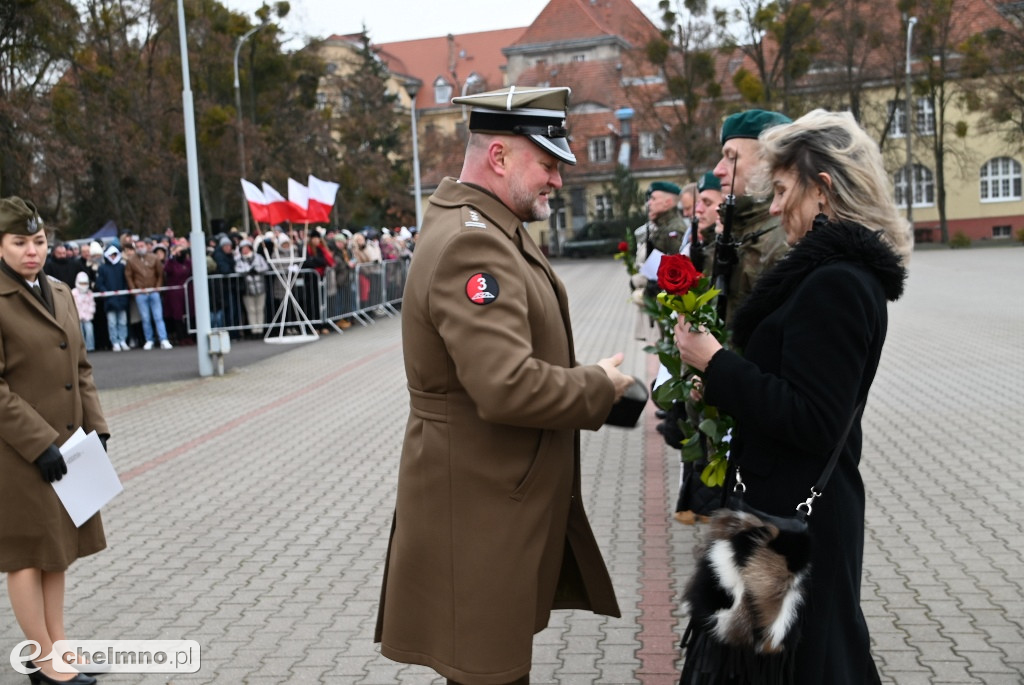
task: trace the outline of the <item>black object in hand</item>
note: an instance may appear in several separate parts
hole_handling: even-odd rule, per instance
[[[613,405],[609,414],[604,423],[610,425],[629,428],[635,427],[644,407],[647,403],[648,397],[647,389],[643,383],[634,377],[633,382],[626,390],[622,397]]]
[[[99,434],[98,436],[101,442],[103,448],[106,453],[107,450],[107,443],[109,439],[109,434]]]
[[[50,445],[34,462],[41,473],[45,481],[50,483],[61,480],[63,475],[67,473],[67,468],[66,463],[60,451],[56,445]]]

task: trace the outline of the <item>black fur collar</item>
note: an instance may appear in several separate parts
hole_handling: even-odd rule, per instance
[[[872,231],[855,222],[831,221],[806,234],[777,264],[758,279],[750,296],[737,312],[733,324],[733,342],[743,348],[756,326],[783,303],[808,274],[820,266],[835,262],[848,262],[864,267],[878,279],[888,300],[895,301],[903,294],[906,271],[897,255],[880,239],[880,232]]]

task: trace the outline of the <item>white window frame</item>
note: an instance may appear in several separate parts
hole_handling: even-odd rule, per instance
[[[1018,201],[1022,199],[1022,168],[1020,162],[1010,157],[1003,156],[990,159],[979,169],[979,198],[981,203],[988,203]]]
[[[932,207],[935,203],[935,186],[934,175],[930,169],[920,164],[914,164],[913,169],[914,185],[913,189],[914,195],[912,207]],[[905,194],[906,190],[906,166],[899,169],[894,176],[894,196],[898,207],[906,207],[906,202]]]
[[[443,76],[439,76],[433,81],[434,97],[435,104],[449,104],[452,98],[453,90],[452,86]]]
[[[662,145],[661,136],[655,132],[640,132],[638,136],[639,157],[642,159],[662,159],[664,156],[664,150]]]
[[[604,163],[612,161],[613,155],[611,136],[592,137],[588,142],[588,158],[591,163]]]
[[[594,197],[595,209],[595,219],[601,221],[614,219],[614,208],[611,194],[599,194]]]
[[[888,134],[888,138],[904,138],[906,134],[905,118],[905,100],[889,100],[888,104],[892,122]]]
[[[1012,238],[1012,225],[1000,225],[992,227],[992,239],[997,240],[1006,240]]]
[[[921,97],[916,99],[915,104],[915,132],[919,135],[934,135],[936,122],[935,111],[930,99],[926,97]]]

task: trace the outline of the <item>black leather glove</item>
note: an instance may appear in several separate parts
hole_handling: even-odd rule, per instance
[[[59,449],[56,445],[51,445],[34,461],[40,471],[42,476],[45,481],[50,483],[61,480],[63,475],[67,473],[67,467],[64,459]]]
[[[656,282],[649,282],[645,285],[645,296],[649,298],[656,299],[661,290]]]
[[[107,450],[107,443],[109,439],[109,434],[97,434],[100,440],[103,448],[106,453]]]
[[[657,410],[656,415],[661,421],[657,424],[656,429],[662,436],[666,444],[673,449],[681,449],[681,444],[685,437],[678,424],[680,420],[686,420],[685,409],[685,403],[681,402],[675,404],[668,410]]]

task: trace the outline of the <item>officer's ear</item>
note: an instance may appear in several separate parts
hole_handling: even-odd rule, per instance
[[[487,154],[488,163],[494,173],[498,175],[504,176],[507,171],[507,165],[510,149],[506,142],[499,137],[495,137],[490,142],[487,149],[488,155]]]

